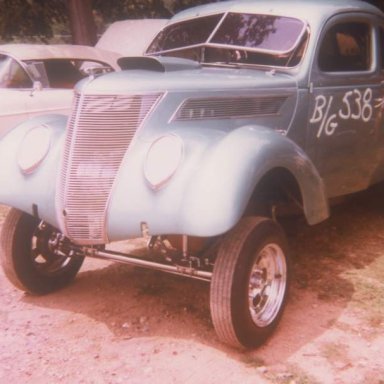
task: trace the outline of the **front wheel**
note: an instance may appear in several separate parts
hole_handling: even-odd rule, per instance
[[[5,273],[9,280],[18,288],[33,294],[44,294],[54,291],[67,285],[75,276],[79,270],[83,262],[84,258],[79,256],[71,257],[59,252],[56,252],[52,245],[52,240],[57,235],[57,231],[48,225],[40,225],[40,221],[34,217],[15,209],[11,209],[8,214],[3,225],[1,237],[0,259]]]
[[[289,282],[289,261],[285,236],[279,225],[271,219],[257,217],[249,217],[242,220],[232,231],[227,234],[221,243],[215,263],[211,282],[210,303],[212,320],[217,334],[221,341],[236,347],[255,347],[261,345],[271,334],[280,320],[286,301]]]

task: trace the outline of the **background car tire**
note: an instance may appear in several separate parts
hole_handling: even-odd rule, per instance
[[[249,217],[243,219],[233,230],[228,233],[221,243],[215,263],[211,282],[210,303],[212,320],[217,334],[221,341],[235,347],[256,347],[263,343],[271,334],[277,325],[283,313],[288,293],[290,265],[287,248],[287,243],[283,231],[277,223],[270,219],[258,217]]]
[[[47,226],[43,229],[39,229],[40,220],[33,217],[16,209],[11,209],[9,212],[3,225],[1,237],[0,254],[1,261],[5,274],[14,285],[18,288],[33,294],[44,294],[54,291],[67,285],[75,277],[83,262],[84,257],[74,257],[60,256],[53,253],[48,246],[48,240],[56,232],[52,227]]]

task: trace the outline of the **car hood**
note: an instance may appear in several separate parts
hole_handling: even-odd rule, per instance
[[[124,70],[120,72],[112,73],[80,82],[76,88],[78,92],[88,94],[122,94],[134,92],[163,92],[175,90],[187,91],[195,89],[213,91],[226,89],[230,90],[237,89],[255,89],[296,88],[296,81],[292,76],[272,70],[253,69],[247,69],[243,67],[223,66],[217,67],[209,66],[202,66],[198,63],[190,60],[170,58],[139,57],[141,58],[125,58],[119,62]]]

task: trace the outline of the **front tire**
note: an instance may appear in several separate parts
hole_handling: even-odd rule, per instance
[[[217,334],[221,341],[232,346],[249,348],[259,346],[269,337],[276,327],[282,315],[286,302],[289,283],[289,259],[286,240],[283,231],[277,223],[270,219],[259,217],[246,217],[236,227],[225,236],[220,246],[213,270],[210,295],[210,303],[212,320]]]
[[[50,240],[57,234],[56,230],[48,225],[39,226],[40,220],[16,209],[11,209],[8,214],[3,225],[1,236],[0,251],[0,258],[5,273],[9,280],[18,288],[33,294],[45,294],[61,288],[69,284],[77,274],[83,262],[84,257],[70,257],[63,254],[56,254],[50,245]]]

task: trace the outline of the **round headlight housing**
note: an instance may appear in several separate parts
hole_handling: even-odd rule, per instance
[[[181,162],[183,155],[183,143],[180,137],[173,134],[169,134],[159,138],[152,143],[149,149],[145,160],[144,173],[146,179],[152,188],[156,190],[161,188],[163,186],[170,180],[177,170]]]
[[[42,162],[45,158],[50,149],[51,141],[51,133],[49,128],[45,125],[40,125],[29,130],[25,135],[21,143],[17,154],[17,158],[18,164],[23,173],[28,174],[32,173]]]

